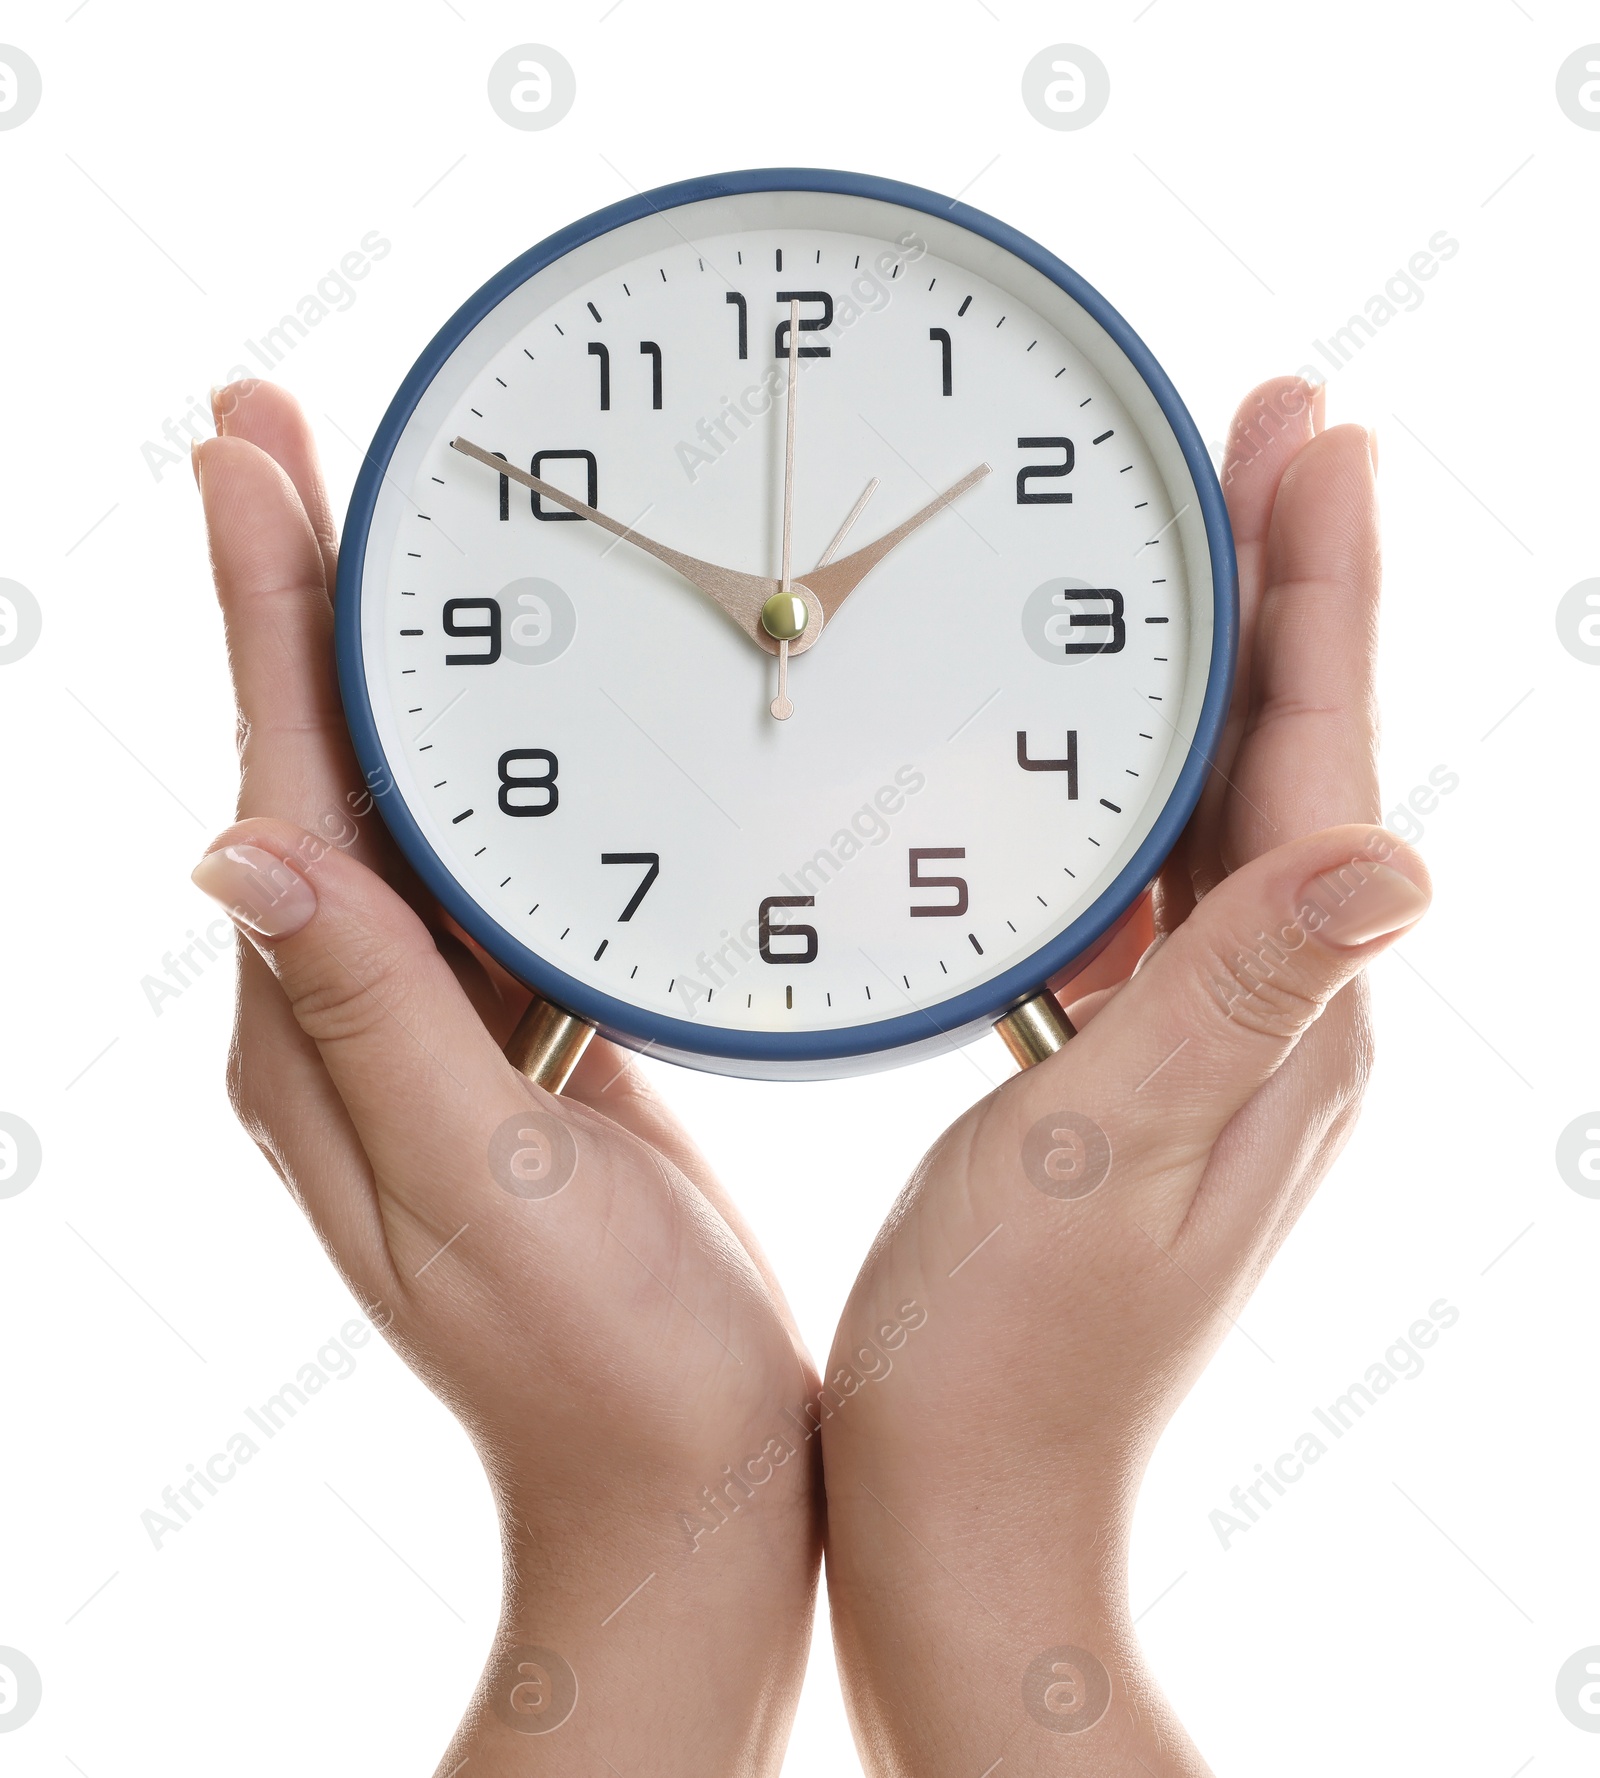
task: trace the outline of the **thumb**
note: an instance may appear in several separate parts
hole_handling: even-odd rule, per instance
[[[1237,870],[1211,891],[1066,1050],[1021,1078],[1040,1099],[1059,1100],[1067,1083],[1086,1112],[1100,1105],[1120,1163],[1143,1161],[1165,1168],[1205,1158],[1230,1120],[1280,1067],[1337,992],[1420,918],[1432,898],[1430,880],[1420,855],[1384,828],[1351,825],[1334,828],[1283,845]]]

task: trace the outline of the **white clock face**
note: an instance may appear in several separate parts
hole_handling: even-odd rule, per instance
[[[873,198],[793,191],[714,198],[626,222],[564,255],[504,295],[443,360],[394,441],[360,557],[360,669],[386,771],[428,850],[491,925],[478,924],[513,969],[524,951],[625,1009],[612,1022],[637,1040],[676,1020],[712,1053],[758,1035],[853,1033],[911,1016],[935,1033],[943,1007],[1035,957],[1094,905],[1146,841],[1189,756],[1211,672],[1214,584],[1198,492],[1171,425],[1121,348],[1068,293],[997,244],[953,223]],[[867,546],[980,465],[991,471],[885,555],[790,661],[788,720],[772,715],[779,663],[690,582],[649,554],[451,448],[460,436],[674,549],[744,574],[781,572],[790,303],[801,314],[792,483],[794,579],[803,582],[871,482],[878,484],[837,555]]]

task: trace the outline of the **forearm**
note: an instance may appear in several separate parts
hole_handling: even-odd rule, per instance
[[[996,1778],[1149,1772],[1157,1778],[1201,1778],[1208,1770],[1144,1667],[1126,1605],[1125,1502],[1106,1489],[1069,1490],[989,1454],[951,1451],[935,1487],[898,1468],[857,1438],[841,1417],[825,1436],[829,1508],[829,1589],[839,1670],[859,1750],[870,1778],[979,1778],[1004,1763]]]
[[[468,1711],[437,1772],[446,1778],[468,1761],[474,1778],[612,1770],[671,1778],[775,1777],[781,1765],[804,1671],[815,1595],[819,1541],[808,1499],[757,1496],[697,1542],[683,1520],[699,1506],[704,1524],[715,1522],[703,1500],[667,1484],[654,1511],[567,1521],[504,1512],[506,1576],[501,1622]]]

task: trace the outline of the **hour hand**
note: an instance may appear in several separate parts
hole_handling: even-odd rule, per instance
[[[541,499],[563,507],[666,564],[717,606],[758,645],[769,650],[774,646],[760,624],[763,605],[781,586],[776,579],[748,574],[710,563],[655,541],[540,478],[523,471],[501,457],[459,436],[451,440],[450,447],[538,494]]]
[[[831,619],[847,597],[875,566],[902,541],[991,472],[989,464],[980,464],[897,527],[850,555],[825,567],[821,567],[804,576],[804,583],[817,597],[827,618]]]

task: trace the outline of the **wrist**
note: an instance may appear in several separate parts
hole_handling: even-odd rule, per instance
[[[689,1529],[697,1499],[706,1526],[714,1520],[702,1497],[721,1472],[686,1465],[624,1475],[600,1462],[554,1486],[504,1485],[499,1489],[505,1576],[501,1618],[470,1708],[438,1770],[450,1774],[467,1758],[481,1778],[587,1766],[700,1778],[708,1770],[777,1774],[799,1693],[809,1642],[821,1542],[813,1457],[799,1451],[768,1483],[731,1505],[715,1531]]]
[[[1127,1601],[1128,1536],[1136,1479],[1117,1461],[1068,1463],[1037,1447],[1026,1453],[947,1438],[909,1438],[841,1411],[824,1431],[829,1513],[829,1589],[839,1670],[869,1778],[976,1778],[1003,1757],[1007,1774],[1147,1771],[1161,1778],[1195,1778],[1207,1770],[1143,1664]]]

